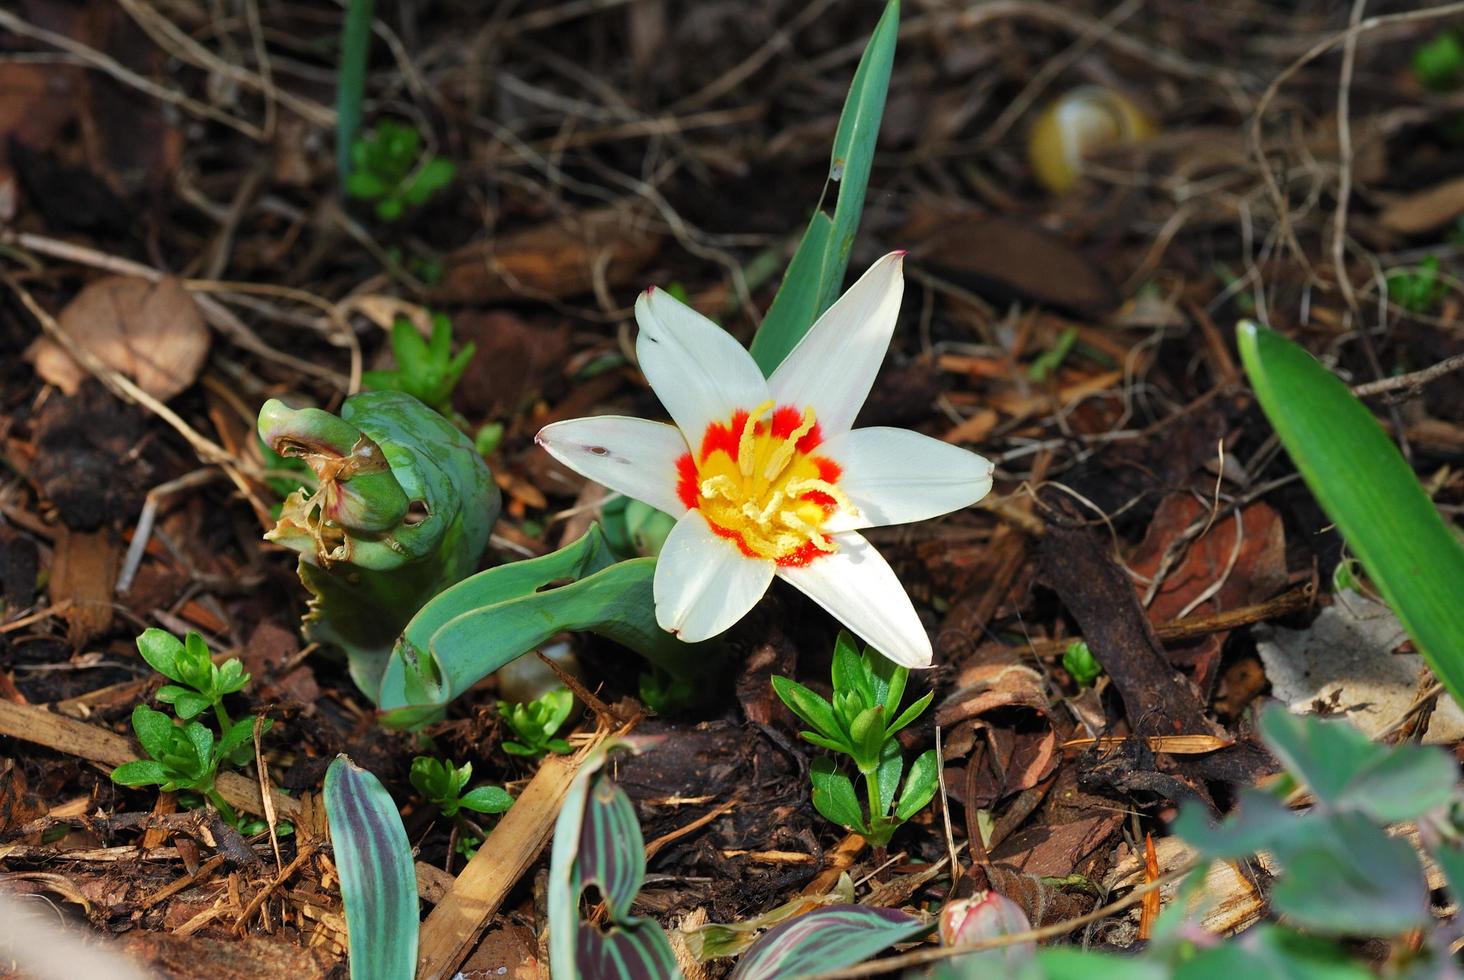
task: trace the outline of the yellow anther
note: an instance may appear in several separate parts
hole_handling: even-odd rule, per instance
[[[704,479],[698,488],[701,496],[710,499],[720,497],[734,503],[741,497],[741,489],[728,475],[720,474]]]
[[[797,452],[797,442],[812,430],[817,421],[811,408],[805,408],[802,423],[777,448],[770,457],[764,472],[765,479],[771,481],[777,479]]]
[[[785,488],[788,495],[794,498],[809,492],[820,492],[832,498],[840,509],[856,516],[859,514],[859,510],[842,490],[829,482],[819,479],[807,479],[789,482]]]
[[[773,409],[775,402],[767,401],[760,405],[750,413],[739,440],[738,451],[739,470],[744,477],[752,476],[754,465],[755,431],[757,423],[764,415]]]

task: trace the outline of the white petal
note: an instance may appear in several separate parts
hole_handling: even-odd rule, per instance
[[[774,566],[771,561],[746,558],[731,541],[715,536],[698,510],[686,511],[668,536],[657,561],[653,585],[654,601],[658,625],[687,642],[696,642],[720,634],[741,619],[765,593],[771,581]]]
[[[642,292],[634,308],[640,329],[636,347],[640,367],[665,408],[693,446],[698,446],[709,422],[727,422],[735,410],[751,411],[769,399],[768,384],[748,352],[729,333],[659,288]]]
[[[909,430],[887,427],[871,427],[853,430],[824,441],[816,452],[837,462],[843,471],[837,485],[861,512],[856,516],[835,515],[826,525],[828,530],[840,531],[921,521],[963,508],[983,498],[992,487],[993,463],[973,452]]]
[[[536,436],[536,442],[560,462],[584,476],[616,491],[677,516],[687,509],[677,497],[677,458],[688,452],[686,441],[675,426],[632,417],[598,416],[557,422],[543,428]]]
[[[823,314],[767,381],[778,405],[812,406],[825,438],[849,431],[871,388],[889,346],[903,292],[903,252],[893,252],[880,259]]]
[[[908,667],[923,668],[931,666],[933,654],[931,642],[905,590],[889,565],[867,540],[855,533],[844,533],[831,536],[839,549],[833,554],[817,558],[803,567],[779,567],[776,573],[803,592],[890,660]]]

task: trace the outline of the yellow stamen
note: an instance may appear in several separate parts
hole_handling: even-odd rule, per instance
[[[743,477],[749,477],[753,474],[754,460],[755,432],[757,423],[764,415],[773,409],[775,403],[770,400],[760,405],[750,413],[739,440],[738,451],[738,457],[739,469]]]

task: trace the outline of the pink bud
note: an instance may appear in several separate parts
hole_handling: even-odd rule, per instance
[[[1017,903],[994,891],[981,891],[969,898],[952,901],[942,909],[939,920],[939,933],[943,947],[957,947],[1030,931],[1032,927],[1025,913]],[[1000,957],[1010,966],[1020,966],[1035,956],[1036,942],[1028,940],[1003,947],[995,947],[983,954],[995,959]]]

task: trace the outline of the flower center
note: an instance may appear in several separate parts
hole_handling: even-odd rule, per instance
[[[833,460],[813,454],[822,439],[813,411],[768,402],[749,412],[738,410],[727,423],[709,423],[697,453],[685,453],[678,461],[678,495],[685,506],[699,510],[715,533],[732,541],[747,557],[776,561],[781,566],[804,566],[821,555],[835,552],[836,546],[821,528],[837,511],[858,512],[837,484],[842,470]]]

